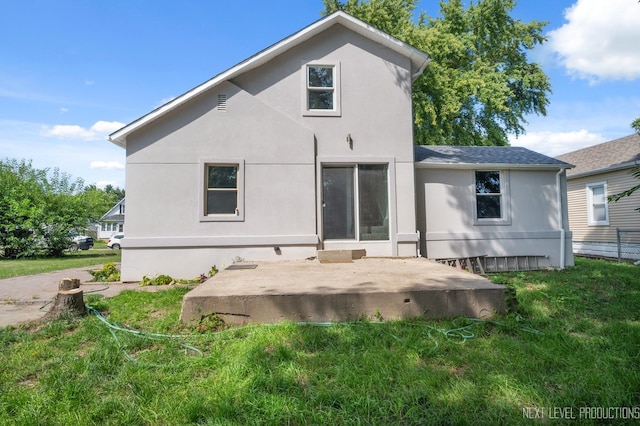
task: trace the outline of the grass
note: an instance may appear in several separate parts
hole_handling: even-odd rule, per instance
[[[106,247],[106,243],[100,241],[96,241],[95,246],[91,249],[84,251],[70,252],[59,258],[17,259],[0,259],[0,279],[5,278],[49,272],[72,268],[77,268],[96,265],[106,263],[120,262],[121,254],[120,250],[111,250]]]
[[[493,280],[516,288],[521,312],[485,322],[462,318],[437,321],[420,319],[379,323],[362,320],[330,326],[293,324],[257,325],[222,330],[213,317],[189,325],[178,320],[182,297],[189,289],[179,287],[156,293],[128,291],[108,300],[87,295],[87,300],[113,324],[148,332],[184,336],[147,338],[119,329],[111,330],[96,316],[0,330],[0,424],[182,424],[412,424],[429,425],[541,423],[530,418],[544,416],[542,423],[566,424],[560,415],[574,415],[573,424],[602,424],[604,420],[580,418],[583,407],[630,407],[630,419],[616,418],[614,424],[637,424],[640,411],[640,269],[632,265],[578,258],[576,267],[565,271],[514,273],[493,276]]]

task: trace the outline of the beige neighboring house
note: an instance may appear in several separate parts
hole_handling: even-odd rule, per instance
[[[568,229],[565,170],[571,165],[524,149],[499,147],[413,148],[412,84],[429,63],[428,55],[343,12],[336,12],[293,34],[113,133],[109,140],[126,150],[127,236],[122,245],[122,280],[131,281],[160,274],[189,278],[238,260],[257,261],[303,259],[315,256],[319,250],[365,250],[367,256],[444,258],[470,256],[532,256],[546,267],[572,266],[571,235]]]
[[[638,184],[639,180],[632,176],[631,170],[640,163],[640,134],[632,135],[558,156],[557,159],[573,164],[575,168],[567,172],[570,226],[573,233],[573,252],[578,254],[614,257],[618,256],[616,229],[640,229],[640,213],[636,210],[640,205],[640,191],[635,192],[632,196],[623,198],[616,202],[609,202],[607,197],[624,191]],[[623,246],[622,258],[640,259],[640,245],[632,241]],[[640,235],[634,238],[637,242]]]

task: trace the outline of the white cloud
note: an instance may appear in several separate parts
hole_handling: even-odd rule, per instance
[[[78,125],[55,125],[52,127],[44,126],[42,130],[42,135],[45,136],[56,137],[60,139],[67,139],[96,140],[103,140],[107,135],[124,126],[124,124],[119,122],[114,122],[98,121],[88,129],[86,129]]]
[[[638,48],[638,40],[640,40],[640,4],[635,0],[579,0],[572,6],[565,10],[566,23],[561,27],[549,33],[549,43],[569,73],[578,77],[595,82],[599,80],[632,80],[640,77],[640,56]]]
[[[124,126],[126,124],[118,122],[97,121],[91,128],[92,131],[99,133],[110,134]]]
[[[587,147],[601,143],[606,141],[606,138],[601,135],[589,132],[584,130],[565,132],[552,132],[548,131],[536,132],[531,132],[521,136],[516,139],[514,138],[510,140],[511,146],[521,146],[546,155],[553,157]]]
[[[115,161],[92,161],[90,164],[90,168],[93,169],[100,169],[109,170],[120,169],[124,169],[125,167],[121,162]]]
[[[96,187],[102,189],[103,189],[108,185],[110,185],[114,187],[119,187],[118,182],[110,180],[102,180],[96,182]]]

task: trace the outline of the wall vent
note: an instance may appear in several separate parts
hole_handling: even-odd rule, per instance
[[[226,112],[227,108],[227,95],[225,94],[218,94],[217,107],[218,111],[222,112]]]

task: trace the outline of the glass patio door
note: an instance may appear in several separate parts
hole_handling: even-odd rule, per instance
[[[323,193],[323,233],[325,239],[355,239],[355,217],[354,194],[354,166],[329,166],[322,169]]]
[[[389,209],[387,164],[359,164],[354,165],[324,166],[322,170],[323,196],[322,202],[323,212],[323,234],[325,240],[357,240],[362,241],[389,240]]]

